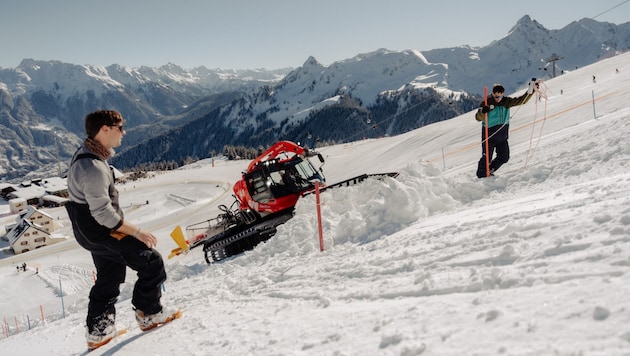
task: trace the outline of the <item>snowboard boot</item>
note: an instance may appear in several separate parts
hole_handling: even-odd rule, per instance
[[[87,327],[86,333],[87,345],[89,350],[93,350],[101,346],[106,344],[112,340],[118,333],[118,331],[115,325],[115,317],[113,314],[109,314],[102,319],[92,327]]]
[[[178,309],[164,308],[162,310],[156,313],[152,314],[146,314],[142,311],[138,309],[135,309],[136,320],[139,326],[142,331],[147,331],[152,329],[156,327],[170,322],[181,317],[182,312]]]

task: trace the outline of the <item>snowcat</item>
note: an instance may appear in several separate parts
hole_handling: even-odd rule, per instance
[[[219,261],[251,249],[275,235],[278,226],[289,220],[294,215],[294,208],[299,198],[314,192],[316,181],[320,185],[320,191],[332,188],[356,184],[370,177],[381,178],[387,176],[395,177],[398,173],[365,174],[330,185],[326,184],[322,167],[325,161],[321,154],[289,141],[279,141],[250,162],[239,181],[234,184],[233,189],[235,201],[229,206],[219,205],[221,212],[217,217],[186,227],[187,240],[180,226],[176,227],[170,235],[179,246],[170,253],[169,258],[179,255],[199,246],[203,246],[204,258],[208,264]],[[317,157],[321,164],[318,169],[310,162],[309,157]]]

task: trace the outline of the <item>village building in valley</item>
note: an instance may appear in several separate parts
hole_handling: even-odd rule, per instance
[[[6,237],[15,254],[23,253],[48,245],[67,240],[65,237],[55,237],[52,234],[56,228],[53,218],[49,215],[29,205],[27,208],[19,213],[16,225],[6,226],[7,232]]]

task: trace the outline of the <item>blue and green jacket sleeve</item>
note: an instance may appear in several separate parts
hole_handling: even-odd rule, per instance
[[[502,100],[498,103],[497,103],[492,95],[489,96],[487,100],[488,106],[494,106],[488,113],[488,126],[490,127],[509,124],[510,116],[510,108],[514,106],[521,105],[527,103],[533,95],[526,92],[524,94],[518,97],[510,97],[504,96]],[[476,120],[482,122],[482,125],[485,125],[485,115],[482,113],[480,108],[475,115]],[[483,107],[484,103],[482,102],[479,107]]]

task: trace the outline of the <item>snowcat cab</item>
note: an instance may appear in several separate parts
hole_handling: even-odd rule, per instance
[[[289,141],[280,141],[262,154],[248,166],[248,170],[243,173],[242,179],[234,185],[233,190],[240,203],[240,209],[244,211],[250,209],[256,212],[262,217],[288,209],[292,209],[303,194],[314,190],[314,182],[318,181],[323,188],[325,180],[322,173],[315,168],[308,158],[308,154],[315,155],[305,149]],[[324,163],[323,157],[317,153],[320,162]]]

